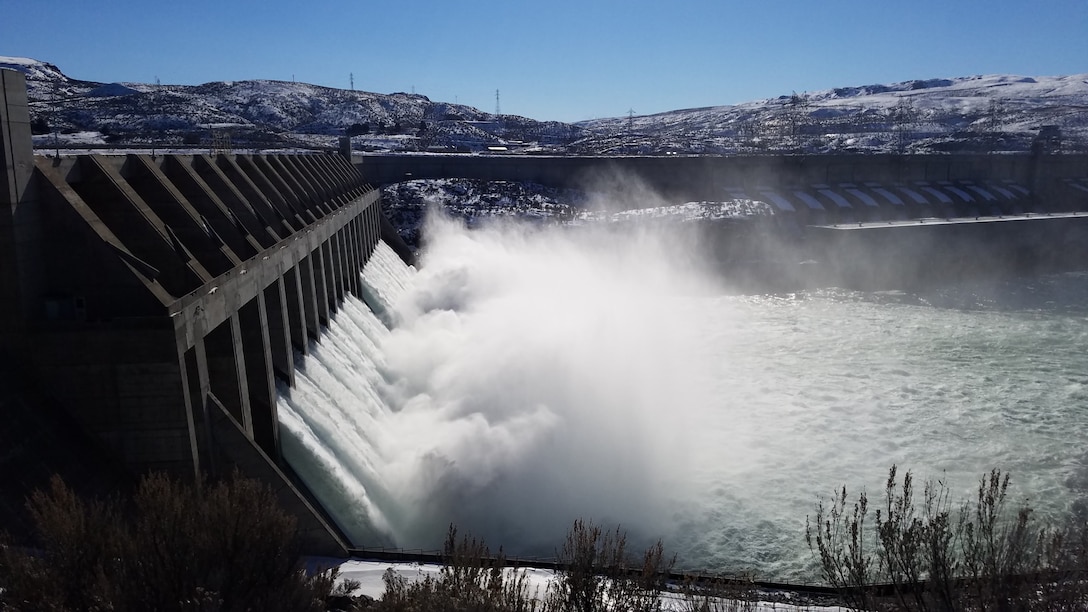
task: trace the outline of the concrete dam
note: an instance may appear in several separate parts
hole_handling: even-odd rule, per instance
[[[366,184],[353,166],[339,155],[149,155],[49,157],[33,155],[24,76],[16,71],[0,70],[0,166],[0,365],[10,379],[33,380],[45,403],[59,407],[50,425],[74,426],[105,459],[101,468],[136,474],[157,470],[189,478],[238,470],[270,484],[287,510],[298,517],[308,551],[344,556],[349,546],[281,458],[276,410],[276,380],[294,383],[294,355],[319,338],[347,294],[360,295],[360,271],[381,238],[397,245],[396,235],[381,213],[378,192]],[[46,435],[35,444],[56,447],[25,450],[27,432],[13,426],[4,437],[6,459],[23,451],[32,457],[17,467],[4,465],[6,509],[18,508],[31,488],[48,483],[33,472],[34,455],[60,454],[68,441]],[[16,401],[0,405],[14,413]],[[9,424],[21,422],[13,415],[4,415]]]
[[[759,290],[835,285],[872,288],[890,284],[919,285],[933,280],[946,281],[978,274],[1030,273],[1088,266],[1088,155],[1059,154],[1041,149],[1030,154],[880,155],[790,155],[622,157],[557,157],[526,155],[364,155],[355,163],[369,182],[377,186],[412,179],[443,178],[529,182],[556,188],[637,194],[648,190],[668,203],[742,201],[762,202],[771,213],[742,228],[725,221],[701,222],[699,240],[710,247],[709,255],[740,284]],[[613,204],[637,208],[641,202],[620,199]]]
[[[412,256],[383,214],[377,185],[415,178],[459,177],[569,184],[618,166],[664,192],[687,198],[760,197],[776,207],[776,232],[801,228],[832,265],[845,268],[879,250],[889,265],[906,262],[922,270],[941,257],[961,258],[946,247],[956,243],[966,257],[984,259],[1010,250],[1027,259],[1044,244],[1053,257],[1084,257],[1088,219],[1088,160],[1081,156],[935,158],[717,159],[565,159],[410,156],[348,160],[344,155],[150,155],[49,157],[33,155],[24,76],[0,69],[0,373],[35,389],[43,411],[0,397],[0,416],[21,426],[0,430],[0,517],[18,512],[27,491],[46,484],[49,470],[101,479],[99,473],[138,474],[157,469],[185,477],[240,471],[270,484],[286,509],[298,518],[308,552],[344,556],[353,546],[283,458],[277,414],[277,382],[294,386],[298,356],[320,338],[348,295],[364,297],[359,273],[381,241],[407,261]],[[38,458],[51,460],[66,452],[71,459],[57,471],[34,467]],[[745,245],[758,245],[765,234],[753,233]],[[980,219],[950,220],[975,210]],[[734,249],[732,235],[720,248]],[[883,249],[892,242],[911,248]]]

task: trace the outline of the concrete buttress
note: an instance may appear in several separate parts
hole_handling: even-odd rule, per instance
[[[349,294],[360,295],[359,274],[379,238],[380,200],[347,158],[327,154],[277,155],[83,155],[67,157],[36,156],[32,147],[25,78],[19,71],[0,71],[0,366],[17,363],[69,417],[134,474],[160,469],[184,477],[215,476],[236,468],[271,485],[283,505],[299,519],[309,553],[342,556],[353,543],[347,540],[281,458],[277,410],[277,383],[294,384],[296,351],[306,354]]]

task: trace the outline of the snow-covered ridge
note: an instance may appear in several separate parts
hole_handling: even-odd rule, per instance
[[[358,144],[381,149],[476,150],[515,139],[502,133],[507,129],[516,137],[522,133],[522,125],[531,125],[546,142],[552,129],[568,133],[577,129],[560,124],[536,122],[516,116],[498,117],[464,105],[430,101],[426,96],[404,93],[381,94],[338,89],[303,83],[268,80],[252,80],[184,85],[129,83],[101,83],[71,79],[53,65],[33,59],[2,57],[0,67],[22,71],[27,77],[32,119],[43,143],[51,146],[55,135],[64,143],[68,134],[98,132],[105,143],[138,144],[154,141],[164,144],[208,144],[211,129],[230,129],[235,146],[334,146],[340,134],[357,133]]]
[[[642,145],[696,153],[682,143],[690,141],[707,153],[780,150],[803,152],[880,152],[900,150],[904,152],[981,151],[1026,151],[1044,127],[1051,134],[1055,128],[1067,150],[1088,150],[1088,73],[1068,76],[1035,77],[1011,75],[993,75],[909,81],[806,92],[734,105],[679,110],[652,115],[587,121],[577,124],[596,134],[625,134],[626,140],[610,144],[621,149],[636,141]]]
[[[545,152],[559,154],[685,154],[886,152],[1029,151],[1043,134],[1049,147],[1065,151],[1088,151],[1088,73],[1068,76],[984,75],[841,87],[743,103],[565,124],[507,115],[499,116],[463,105],[432,101],[425,96],[403,93],[383,94],[272,80],[213,82],[192,86],[128,83],[100,83],[70,79],[52,64],[26,58],[0,57],[0,66],[26,73],[33,120],[43,146],[71,134],[98,134],[102,142],[125,144],[204,145],[211,140],[211,130],[229,130],[236,147],[334,146],[339,135],[350,134],[357,148],[379,150],[483,151],[497,146],[508,152]]]

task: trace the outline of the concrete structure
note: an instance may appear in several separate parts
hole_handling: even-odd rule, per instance
[[[700,222],[696,243],[705,244],[727,278],[744,289],[760,290],[835,285],[866,287],[914,286],[934,281],[952,281],[982,275],[1049,271],[1088,267],[1088,156],[1038,153],[1028,155],[828,155],[824,156],[636,157],[613,158],[480,155],[364,155],[355,162],[369,182],[380,184],[425,178],[457,178],[535,182],[543,185],[638,194],[640,182],[668,202],[752,200],[765,202],[776,214],[742,226],[727,220]]]
[[[974,279],[1032,274],[1088,268],[1088,212],[1069,212],[991,217],[914,220],[810,227],[807,231],[809,248],[818,264],[807,266],[811,283],[833,278],[835,285],[859,288],[908,288]]]
[[[306,352],[348,293],[360,294],[360,271],[381,237],[397,242],[387,221],[383,226],[378,192],[369,187],[351,164],[340,155],[88,156],[57,158],[33,156],[23,74],[0,69],[0,289],[0,367],[30,379],[100,446],[135,473],[158,470],[193,477],[237,468],[272,485],[284,506],[298,517],[309,552],[342,555],[350,547],[281,458],[276,410],[277,382],[293,383],[295,351]]]
[[[356,165],[369,183],[377,185],[424,178],[461,178],[485,180],[527,181],[555,187],[584,188],[637,179],[671,201],[719,201],[738,197],[765,201],[788,216],[797,216],[801,224],[913,218],[949,213],[976,216],[980,214],[1088,210],[1088,155],[1048,155],[1043,153],[1031,155],[816,155],[700,157],[692,156],[643,157],[569,157],[447,154],[365,155],[356,158]]]
[[[933,249],[888,250],[888,242],[968,246],[990,243],[989,250],[968,252],[975,259],[1003,258],[1014,241],[1015,262],[1031,260],[1044,244],[1059,257],[1074,251],[1083,257],[1087,216],[1064,214],[1041,218],[1040,210],[1088,210],[1088,158],[1071,156],[898,158],[877,156],[809,158],[519,158],[472,156],[369,156],[356,166],[341,155],[33,156],[25,82],[21,72],[0,71],[0,379],[34,382],[43,397],[91,439],[88,443],[132,473],[160,470],[192,477],[237,468],[274,486],[282,504],[299,518],[309,552],[338,555],[350,548],[340,533],[281,459],[276,410],[277,382],[293,384],[296,351],[306,352],[348,293],[361,294],[359,272],[380,239],[410,257],[379,208],[379,193],[369,187],[360,169],[378,183],[430,177],[528,180],[564,186],[636,176],[663,192],[694,199],[749,197],[769,201],[789,224],[806,229],[827,267],[842,271],[884,249],[884,262],[931,261]],[[760,235],[722,234],[721,242],[738,253],[778,252]],[[885,221],[935,216],[965,218],[937,223]],[[0,395],[0,420],[17,405]],[[966,221],[972,213],[992,216],[977,222]]]

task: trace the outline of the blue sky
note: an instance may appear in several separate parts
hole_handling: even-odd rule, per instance
[[[0,0],[0,55],[30,57],[54,63],[70,77],[88,80],[184,84],[256,78],[291,80],[348,88],[353,73],[355,89],[384,93],[414,91],[439,101],[457,102],[494,112],[499,89],[501,112],[544,120],[569,121],[736,103],[804,91],[915,79],[1001,73],[1041,76],[1088,73],[1088,0],[776,0],[576,0],[524,1],[312,0],[307,2],[233,0],[172,2],[117,0]]]

